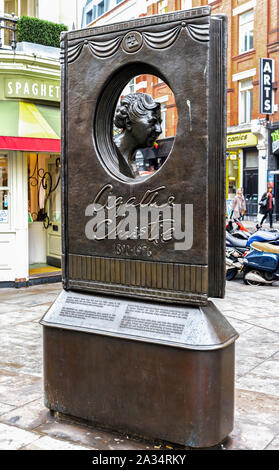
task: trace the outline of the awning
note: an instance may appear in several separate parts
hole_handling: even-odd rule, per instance
[[[34,152],[60,153],[61,146],[60,143],[60,109],[55,107],[23,102],[0,101],[0,150],[14,150]]]

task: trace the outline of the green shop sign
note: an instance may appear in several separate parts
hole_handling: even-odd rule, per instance
[[[279,149],[279,129],[271,133],[272,141],[272,149],[273,153],[278,153]]]
[[[44,100],[51,101],[60,102],[61,93],[60,82],[56,80],[40,80],[17,78],[19,79],[11,78],[5,78],[5,98],[21,98],[37,100]]]

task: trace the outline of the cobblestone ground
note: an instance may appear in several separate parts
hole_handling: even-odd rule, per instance
[[[22,289],[0,289],[0,449],[73,450],[83,449],[100,450],[132,450],[176,447],[175,445],[140,441],[129,437],[105,432],[59,415],[53,415],[44,407],[42,385],[42,328],[38,322],[61,290],[61,283]],[[218,449],[275,449],[279,448],[279,283],[266,287],[246,287],[240,279],[227,284],[226,299],[215,301],[218,307],[240,334],[236,344],[236,406],[235,427],[232,433]]]

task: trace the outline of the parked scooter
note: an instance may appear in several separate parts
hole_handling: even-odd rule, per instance
[[[265,231],[261,230],[256,232],[250,236],[248,240],[243,240],[238,238],[233,235],[226,232],[226,246],[229,247],[239,248],[244,252],[255,242],[262,242],[274,244],[279,246],[279,232],[273,232]]]
[[[245,253],[247,250],[247,246],[248,240],[245,239],[245,240],[238,238],[231,234],[227,232],[226,233],[226,247],[232,248],[236,248],[243,253]]]
[[[251,235],[248,240],[244,240],[236,237],[230,233],[226,232],[226,280],[233,280],[237,274],[242,272],[244,257],[246,257],[250,249],[252,244],[257,242],[261,244],[267,241],[271,243],[279,245],[279,233],[270,232],[266,231],[259,231]]]
[[[245,239],[247,240],[249,238],[251,234],[244,226],[239,220],[235,219],[230,219],[227,224],[226,227],[226,231],[236,237],[236,238]],[[233,226],[234,222],[236,225],[236,227]]]
[[[239,272],[241,272],[243,264],[243,259],[244,254],[243,251],[239,250],[240,249],[234,248],[226,247],[226,280],[233,280]]]
[[[264,242],[279,245],[279,232],[275,231],[271,231],[259,230],[258,231],[252,234],[249,238],[247,242],[247,247],[249,247],[255,242]]]
[[[256,242],[252,242],[252,250],[244,257],[242,270],[244,274],[244,283],[249,285],[256,286],[264,284],[271,284],[279,280],[279,246],[268,243]]]

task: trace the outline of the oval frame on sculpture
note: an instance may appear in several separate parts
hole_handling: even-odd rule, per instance
[[[41,321],[44,329],[45,400],[49,409],[102,425],[109,429],[193,447],[211,447],[223,441],[233,429],[234,403],[234,346],[238,335],[214,304],[214,298],[225,297],[225,189],[226,85],[226,17],[212,16],[209,6],[166,14],[136,19],[127,22],[65,33],[62,37],[62,158],[63,226],[63,291]],[[168,159],[154,174],[139,179],[135,160],[138,149],[151,149],[160,135],[162,120],[160,103],[146,93],[126,95],[119,103],[119,94],[133,77],[146,74],[154,75],[164,81],[174,93],[178,116],[177,131]],[[120,130],[116,137],[112,133],[113,118]]]

